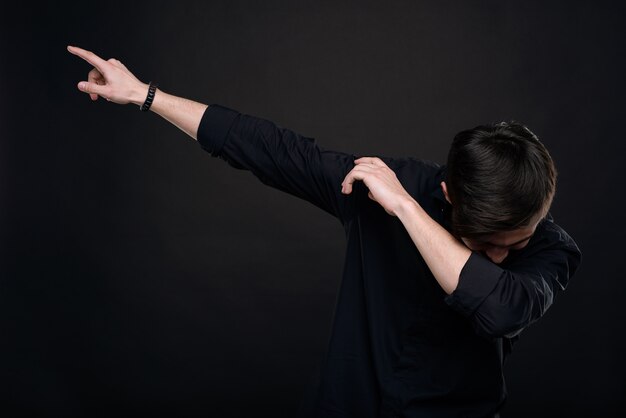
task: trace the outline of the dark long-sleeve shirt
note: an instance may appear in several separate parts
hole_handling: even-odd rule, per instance
[[[341,194],[341,182],[354,166],[355,155],[323,149],[313,140],[269,121],[213,104],[206,111],[199,125],[198,141],[205,150],[236,168],[250,171],[265,184],[308,201],[336,217],[344,227],[347,241],[344,269],[326,356],[322,365],[310,416],[367,418],[380,417],[494,417],[507,397],[502,369],[504,360],[522,330],[541,317],[552,304],[556,295],[566,288],[580,261],[580,252],[571,237],[549,217],[541,221],[527,247],[510,253],[503,264],[497,265],[474,251],[460,273],[458,288],[448,296],[437,283],[400,220],[390,215],[377,203],[368,198],[364,182],[356,182],[350,195]],[[431,217],[448,229],[449,208],[439,184],[445,178],[445,166],[409,157],[397,158],[378,156],[392,169],[403,186]]]

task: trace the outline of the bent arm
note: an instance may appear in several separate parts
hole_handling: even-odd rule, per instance
[[[342,182],[342,193],[351,194],[352,184],[357,180],[363,181],[369,190],[368,197],[377,202],[391,215],[399,218],[437,282],[447,294],[445,300],[447,304],[470,319],[477,333],[493,337],[509,337],[517,335],[524,328],[544,315],[552,303],[556,292],[564,290],[570,278],[576,270],[580,261],[580,251],[569,235],[549,219],[543,220],[524,249],[516,250],[517,254],[501,266],[470,250],[430,216],[404,188],[393,171],[379,157],[363,157],[354,161],[356,165]]]
[[[428,215],[418,202],[408,193],[397,177],[394,171],[379,157],[362,157],[354,161],[355,166],[345,178],[342,184],[342,193],[350,195],[355,181],[362,181],[369,190],[368,197],[381,205],[388,214],[399,218],[437,281],[447,294],[451,294],[457,287],[461,270],[470,256],[471,251]]]
[[[529,325],[541,318],[553,303],[558,293],[564,290],[580,264],[581,254],[574,241],[560,227],[545,219],[540,225],[539,231],[525,250],[521,251],[506,267],[499,266],[477,253],[473,253],[461,273],[458,285],[454,292],[446,297],[446,303],[469,319],[477,333],[489,337],[514,337]]]
[[[541,318],[553,303],[557,293],[566,289],[570,278],[578,268],[581,257],[580,251],[572,239],[559,227],[549,220],[542,221],[536,235],[526,249],[505,267],[497,265],[479,254],[468,249],[428,215],[415,201],[409,201],[396,212],[438,283],[447,294],[445,300],[448,305],[469,319],[477,333],[489,337],[514,337],[529,325]]]
[[[496,264],[479,254],[470,250],[457,240],[415,203],[397,213],[436,279],[447,294],[446,303],[469,319],[477,333],[489,337],[513,337],[543,316],[554,301],[556,294],[565,289],[580,262],[580,252],[574,242],[565,232],[548,220],[543,221],[536,241],[520,256],[505,267]]]

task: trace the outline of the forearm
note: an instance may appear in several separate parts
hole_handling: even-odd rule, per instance
[[[204,113],[208,106],[204,104],[180,97],[169,94],[157,88],[150,110],[159,115],[183,131],[195,140],[197,140],[197,133],[200,122]],[[135,104],[141,106],[146,98],[148,90],[148,85],[144,84],[137,92],[131,101]]]
[[[447,294],[451,294],[457,287],[461,270],[471,255],[471,251],[428,215],[414,199],[406,201],[395,213],[401,221],[439,284]]]

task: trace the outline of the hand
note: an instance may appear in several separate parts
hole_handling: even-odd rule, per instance
[[[148,91],[148,85],[142,82],[133,75],[119,60],[111,58],[107,62],[92,52],[73,46],[67,46],[69,52],[80,57],[95,67],[88,74],[88,81],[82,81],[78,83],[78,89],[89,94],[92,101],[96,101],[99,95],[109,101],[120,104],[134,103],[140,105],[144,102]]]
[[[349,194],[352,192],[352,184],[357,180],[362,180],[369,189],[368,197],[377,202],[392,216],[397,216],[396,212],[404,203],[413,199],[403,187],[397,178],[395,173],[379,158],[375,157],[363,157],[355,160],[355,166],[347,175],[342,183],[342,193]]]

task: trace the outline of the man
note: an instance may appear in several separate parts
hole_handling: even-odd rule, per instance
[[[556,170],[546,149],[531,131],[517,123],[503,123],[460,132],[453,141],[446,167],[412,158],[362,157],[322,149],[312,140],[273,123],[217,105],[210,106],[173,96],[140,81],[117,59],[103,60],[87,50],[68,46],[68,50],[95,66],[77,87],[95,100],[100,96],[118,104],[133,103],[162,116],[199,142],[212,156],[222,158],[235,168],[249,170],[265,184],[307,200],[338,218],[345,228],[347,240],[346,262],[327,354],[321,368],[319,382],[301,409],[304,414],[319,417],[496,417],[507,397],[501,365],[522,330],[542,316],[579,266],[580,253],[574,241],[547,214],[555,192]]]

